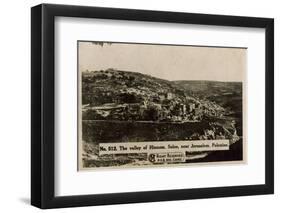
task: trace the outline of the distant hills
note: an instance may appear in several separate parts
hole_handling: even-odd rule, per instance
[[[242,95],[242,82],[230,82],[210,81],[202,81],[197,80],[191,81],[183,80],[181,81],[173,81],[173,83],[177,85],[180,88],[184,90],[188,93],[192,93],[197,95],[198,96],[202,97],[206,97],[214,95],[214,94],[225,95],[233,94]]]
[[[157,98],[163,94],[171,93],[173,97],[179,101],[185,97],[203,99],[207,99],[215,102],[220,105],[234,109],[241,108],[240,104],[234,101],[242,102],[242,82],[230,82],[208,81],[190,81],[186,80],[176,81],[170,81],[139,73],[112,69],[107,70],[93,71],[83,72],[82,75],[82,99],[83,104],[88,104],[99,105],[110,102],[122,102],[122,94],[131,94],[128,100],[131,102],[139,102],[145,99],[153,100],[157,101]],[[232,103],[228,103],[227,99],[232,99]]]

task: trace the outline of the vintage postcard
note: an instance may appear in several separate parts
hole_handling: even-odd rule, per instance
[[[233,163],[245,162],[247,137],[245,128],[246,124],[246,86],[247,48],[159,44],[128,43],[95,41],[77,41],[78,61],[78,170],[84,170],[106,168],[114,168],[118,169],[133,167],[171,166],[204,164]]]

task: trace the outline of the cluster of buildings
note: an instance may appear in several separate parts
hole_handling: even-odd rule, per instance
[[[184,92],[179,89],[173,87],[166,82],[161,82],[150,77],[141,75],[141,74],[121,72],[109,69],[105,71],[93,72],[87,72],[83,73],[83,88],[82,103],[86,103],[89,105],[84,105],[82,109],[85,119],[116,120],[125,120],[171,122],[197,122],[202,120],[204,116],[222,117],[224,113],[224,109],[218,105],[207,100],[203,100],[185,95]],[[110,82],[110,86],[106,86],[105,81],[108,85]]]
[[[203,116],[211,116],[222,117],[224,113],[224,109],[218,105],[212,102],[204,100],[205,101],[194,99],[196,98],[186,97],[185,99],[176,97],[176,95],[172,93],[159,94],[155,101],[155,97],[144,98],[141,102],[137,103],[107,103],[102,105],[96,106],[84,105],[82,109],[84,113],[91,112],[87,114],[90,115],[90,119],[121,120],[144,121],[174,122],[197,122],[202,120]]]

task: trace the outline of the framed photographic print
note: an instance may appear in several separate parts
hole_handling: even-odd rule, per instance
[[[266,194],[273,194],[274,187],[274,20],[269,18],[246,17],[108,8],[43,4],[31,8],[32,65],[31,70],[32,107],[31,174],[31,204],[41,208],[52,208],[97,205],[146,202]]]

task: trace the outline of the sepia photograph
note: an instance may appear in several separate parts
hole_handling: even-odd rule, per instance
[[[206,46],[163,44],[128,43],[99,41],[77,41],[78,77],[78,170],[86,170],[104,168],[123,168],[165,166],[200,165],[226,163],[245,163],[247,138],[245,133],[246,111],[246,87],[247,47],[228,47]]]

